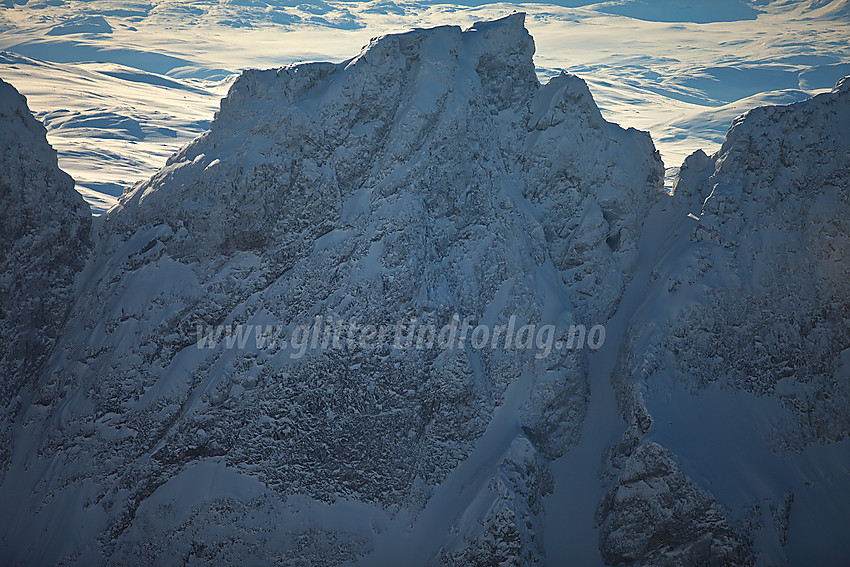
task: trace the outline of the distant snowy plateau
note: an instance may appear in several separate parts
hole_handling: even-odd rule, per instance
[[[459,6],[383,2],[368,3],[6,1],[0,14],[0,565],[850,565],[850,3],[718,1],[715,11],[682,1]],[[395,325],[400,320],[442,328],[458,317],[495,327],[552,325],[562,345],[571,327],[605,325],[599,348],[312,348],[295,357],[294,345],[202,338],[198,330],[229,326],[315,325],[318,320]],[[545,38],[540,44],[558,45],[558,32],[574,28],[580,44],[596,31],[610,25],[649,46],[694,32],[708,55],[698,73],[684,54],[680,60],[599,53],[583,68],[539,51],[525,25]],[[275,45],[276,32],[305,40],[304,53],[341,48],[370,26],[397,26],[413,13],[426,24],[454,18],[464,24],[421,28],[371,39],[358,55],[340,63],[293,63],[269,70],[246,70],[233,80],[252,30],[261,48]],[[186,57],[156,48],[166,35],[185,33]],[[189,27],[148,35],[143,50],[126,38],[182,20]],[[784,27],[780,38],[745,39],[742,29]],[[751,67],[706,62],[739,50]],[[711,53],[706,34],[726,36],[731,44]],[[594,50],[619,34],[599,30]],[[211,124],[211,102],[227,89]],[[234,40],[228,51],[205,35]]]

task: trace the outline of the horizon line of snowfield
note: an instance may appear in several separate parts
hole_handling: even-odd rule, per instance
[[[220,345],[227,350],[254,350],[289,351],[289,359],[300,359],[310,350],[366,351],[387,349],[396,350],[452,350],[470,347],[475,350],[536,350],[535,358],[544,359],[555,351],[588,349],[597,350],[603,346],[607,335],[605,326],[599,323],[589,327],[582,324],[573,324],[560,329],[554,324],[526,324],[517,326],[517,315],[511,315],[506,324],[491,325],[483,324],[474,325],[475,316],[460,317],[455,313],[449,323],[439,327],[433,323],[425,323],[415,320],[400,320],[392,325],[359,324],[356,320],[348,321],[318,314],[311,324],[288,325],[282,324],[231,324],[213,325],[197,324],[197,349],[214,349]]]

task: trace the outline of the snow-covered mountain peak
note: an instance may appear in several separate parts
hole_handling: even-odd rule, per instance
[[[846,77],[838,81],[831,92],[820,94],[808,100],[784,106],[766,106],[753,109],[734,121],[721,148],[714,157],[715,167],[708,180],[711,190],[705,202],[701,215],[731,213],[730,206],[734,205],[742,215],[772,214],[790,194],[802,199],[815,197],[813,193],[841,184],[846,176],[847,158],[846,149],[850,143],[850,135],[846,125],[850,123],[850,80]]]
[[[44,136],[46,131],[43,125],[34,118],[27,107],[26,98],[22,95],[10,84],[0,79],[0,118],[2,118],[4,127],[2,133],[4,136],[4,143],[6,137],[10,137],[15,134],[21,134],[17,129],[22,125],[25,129]]]
[[[88,227],[91,221],[85,209],[81,209],[82,199],[73,189],[73,180],[58,168],[56,151],[47,143],[45,126],[34,118],[27,105],[26,98],[8,83],[0,80],[0,146],[3,150],[0,160],[0,191],[4,205],[0,211],[0,237],[3,245],[14,246],[21,243],[15,241],[31,231],[50,231],[52,227],[48,226],[64,218],[74,226],[62,226],[62,231],[81,231],[76,236],[88,240]],[[79,263],[81,259],[77,258],[73,261]],[[43,234],[33,236],[41,238]]]
[[[74,298],[73,280],[85,261],[89,249],[91,220],[89,208],[74,188],[73,180],[58,168],[56,151],[47,143],[45,127],[33,117],[24,97],[13,87],[0,79],[0,232],[0,329],[5,345],[0,355],[0,482],[4,476],[15,446],[15,437],[12,427],[37,384],[45,362],[62,330]]]
[[[375,74],[386,80],[388,72],[398,72],[392,83],[408,78],[407,89],[422,91],[413,106],[417,110],[428,113],[428,97],[457,87],[467,92],[470,86],[461,84],[475,78],[494,99],[503,104],[520,93],[511,92],[516,87],[522,87],[526,99],[530,90],[539,86],[533,61],[534,41],[524,26],[525,13],[516,13],[499,20],[477,23],[466,30],[456,26],[442,26],[376,37],[364,47],[359,55],[340,64],[318,63],[295,64],[276,70],[246,70],[234,83],[218,114],[219,120],[227,120],[238,115],[238,109],[250,99],[278,101],[280,93],[291,103],[313,96],[320,82],[347,83],[368,82]],[[339,89],[329,88],[312,102],[316,104],[342,94]]]
[[[593,98],[585,81],[577,76],[563,72],[551,78],[534,100],[531,109],[531,116],[528,125],[529,129],[537,129],[544,130],[549,127],[558,125],[567,120],[572,124],[581,123],[599,130],[605,122]]]
[[[243,73],[231,89],[209,131],[182,149],[151,179],[132,188],[100,223],[96,253],[41,395],[61,425],[44,429],[18,462],[40,462],[38,454],[56,453],[62,462],[86,453],[93,498],[106,510],[83,536],[96,554],[122,563],[136,554],[160,558],[179,532],[205,530],[222,498],[230,509],[255,509],[263,529],[281,529],[279,537],[257,540],[247,515],[234,528],[265,557],[278,556],[298,541],[311,542],[291,556],[308,563],[350,561],[413,541],[425,561],[462,565],[522,558],[527,565],[543,562],[541,499],[551,488],[545,461],[562,455],[576,443],[587,406],[587,332],[611,316],[635,270],[644,215],[662,194],[663,165],[648,134],[604,122],[583,80],[562,74],[541,87],[534,72],[534,45],[519,14],[463,29],[448,26],[385,36],[372,41],[357,57],[341,63],[313,63]],[[393,337],[377,348],[314,348],[294,358],[292,346],[251,341],[236,349],[200,336],[198,331],[236,325],[289,330],[316,321],[393,329],[411,322],[440,329],[457,320],[493,325],[551,326],[562,347],[540,357],[527,347],[392,349]],[[345,501],[357,503],[385,525],[404,515],[424,527],[380,537],[363,523],[324,523],[305,536],[298,524],[279,521],[285,500],[291,517]],[[180,524],[156,521],[157,509],[183,482],[202,483],[219,467],[277,511],[228,491],[194,496],[178,505],[193,515]],[[62,465],[51,464],[37,493],[61,505],[79,489],[79,480]],[[15,530],[41,534],[51,511],[49,504]],[[80,438],[72,430],[95,415],[100,433]],[[50,421],[33,410],[25,418],[35,429]],[[49,560],[64,558],[59,536]],[[38,543],[28,539],[17,548],[23,554]],[[236,560],[224,547],[218,561]],[[329,538],[341,543],[322,550]]]
[[[700,511],[694,516],[706,519],[719,512],[727,519],[699,527],[712,537],[711,554],[728,564],[840,563],[848,554],[839,526],[846,525],[849,500],[847,460],[850,430],[850,336],[847,325],[850,291],[847,251],[850,247],[850,93],[846,77],[831,91],[794,104],[756,108],[735,120],[720,151],[709,157],[703,152],[692,153],[681,169],[671,206],[655,209],[646,222],[664,234],[641,314],[633,323],[616,372],[621,410],[632,426],[611,466],[621,477],[602,506],[604,548],[616,564],[631,554],[642,564],[676,564],[675,555],[692,552],[691,539],[668,545],[680,536],[664,531],[640,509],[644,502],[663,503],[665,488],[634,492],[628,478],[632,460],[656,465],[667,458],[646,448],[651,443],[674,453],[684,475],[700,479],[700,488],[681,486],[678,501],[704,500],[715,512]],[[646,536],[635,537],[643,525],[656,525]],[[665,541],[665,545],[644,547],[647,541]],[[631,499],[639,505],[624,506],[620,499]],[[779,472],[782,480],[763,481]]]
[[[533,69],[534,42],[523,26],[524,14],[515,14],[499,20],[476,24],[465,31],[452,25],[385,36],[373,40],[357,57],[342,63],[309,63],[262,71],[248,70],[233,84],[208,132],[170,158],[166,168],[125,196],[109,222],[140,218],[153,221],[178,214],[190,229],[201,221],[230,224],[207,234],[213,239],[243,238],[232,234],[234,224],[257,236],[291,215],[300,215],[296,222],[329,223],[334,215],[349,219],[362,205],[358,190],[371,195],[432,194],[436,183],[456,199],[472,186],[503,186],[505,177],[536,205],[546,222],[562,222],[569,216],[549,217],[549,210],[591,206],[581,202],[593,186],[599,206],[588,220],[599,215],[598,234],[621,256],[634,248],[632,237],[639,232],[636,220],[647,199],[643,187],[652,187],[650,201],[661,183],[661,163],[647,134],[633,130],[627,131],[604,121],[584,81],[563,73],[541,87]],[[562,227],[546,228],[550,252],[559,268],[581,263],[572,256],[585,245],[567,251]],[[251,191],[241,196],[243,182],[221,183],[222,176],[242,176],[263,169],[264,183],[250,182]],[[236,246],[265,249],[263,237]],[[211,242],[202,249],[215,250],[221,242]],[[475,207],[462,209],[463,214],[477,214]],[[286,190],[280,186],[281,175],[287,175]],[[436,178],[427,171],[441,168]]]
[[[17,93],[0,85],[4,150],[0,175],[0,290],[0,332],[15,339],[0,358],[0,509],[0,553],[8,563],[160,565],[214,564],[506,565],[583,564],[667,565],[840,564],[847,556],[850,401],[850,273],[848,83],[797,105],[756,109],[736,121],[719,153],[696,152],[685,161],[673,196],[661,192],[663,166],[648,134],[605,121],[583,79],[562,72],[541,86],[534,74],[534,44],[520,14],[466,28],[448,26],[377,37],[351,60],[245,71],[232,87],[209,131],[186,146],[96,223],[93,254],[88,255],[89,215]]]

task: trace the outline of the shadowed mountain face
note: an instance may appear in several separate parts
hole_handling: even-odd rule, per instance
[[[607,561],[661,565],[706,563],[711,558],[727,563],[759,560],[770,564],[841,563],[850,553],[841,531],[847,523],[850,498],[848,435],[850,431],[850,336],[847,331],[850,233],[850,140],[845,125],[850,123],[850,82],[846,77],[830,92],[796,104],[754,109],[734,122],[721,149],[711,158],[698,151],[684,162],[672,200],[653,211],[647,223],[667,225],[666,239],[657,254],[644,306],[628,332],[613,381],[628,430],[610,459],[611,487],[600,508],[603,553]]]
[[[88,207],[74,188],[73,180],[58,168],[56,153],[47,143],[44,126],[32,117],[25,100],[10,84],[0,81],[0,197],[0,330],[4,343],[0,356],[0,400],[3,410],[0,422],[0,475],[8,468],[14,442],[11,427],[62,330],[73,301],[73,278],[82,267],[88,253],[91,219]]]
[[[763,337],[776,327],[760,306],[770,305],[796,322],[823,316],[817,337],[840,340],[842,273],[826,249],[787,269],[819,291],[785,310],[792,295],[752,265],[780,263],[807,229],[800,191],[816,186],[818,226],[832,225],[846,181],[847,139],[835,125],[846,119],[846,88],[784,110],[756,110],[733,128],[720,154],[689,157],[674,196],[662,192],[663,166],[648,134],[605,122],[582,79],[562,73],[541,86],[533,66],[534,44],[520,14],[464,29],[448,26],[376,38],[351,60],[245,72],[231,88],[208,132],[176,153],[156,175],[125,192],[117,207],[95,222],[94,252],[64,303],[54,343],[49,344],[7,430],[19,440],[5,462],[0,497],[0,553],[20,562],[82,564],[398,564],[400,556],[419,565],[537,565],[566,561],[543,536],[556,510],[572,510],[575,495],[590,492],[596,513],[575,509],[558,531],[595,526],[584,546],[609,564],[743,564],[794,556],[806,533],[793,531],[794,501],[809,509],[831,494],[830,522],[840,522],[846,421],[816,425],[845,398],[807,406],[842,377],[840,344],[826,366],[789,365],[768,347],[790,343],[782,335],[747,351],[751,334]],[[739,436],[719,426],[700,434],[696,426],[712,403],[723,404],[729,425],[753,415],[760,425]],[[605,324],[607,348],[568,348],[572,328]],[[580,455],[587,485],[575,485],[555,467]],[[530,328],[533,340],[496,341],[495,329]],[[742,473],[726,484],[712,474],[735,457]],[[451,346],[426,334],[469,326]],[[70,276],[83,265],[82,252],[62,256]],[[87,230],[67,240],[85,251]],[[809,361],[822,343],[815,343],[795,359]],[[834,473],[829,484],[805,465]],[[764,494],[739,488],[763,480]],[[793,418],[780,429],[776,406]],[[836,538],[824,558],[841,555]],[[597,416],[611,413],[610,422],[597,429]],[[42,207],[53,220],[69,213]],[[840,225],[830,246],[843,247]]]

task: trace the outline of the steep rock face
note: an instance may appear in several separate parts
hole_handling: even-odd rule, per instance
[[[633,323],[614,378],[622,414],[631,427],[611,455],[612,490],[600,510],[603,554],[629,564],[673,564],[697,540],[670,550],[649,533],[632,542],[627,555],[622,549],[621,518],[635,513],[609,503],[620,496],[631,463],[650,439],[664,447],[714,502],[713,508],[731,530],[694,531],[710,542],[704,565],[755,560],[775,564],[817,560],[823,563],[840,563],[850,552],[835,525],[847,526],[850,491],[848,437],[850,430],[850,336],[848,330],[850,271],[846,250],[850,250],[850,80],[842,79],[831,92],[791,106],[756,108],[734,122],[719,152],[710,157],[698,151],[684,163],[671,202],[659,205],[646,222],[670,227],[649,285],[646,302]],[[697,528],[705,521],[701,512],[676,521]],[[753,549],[754,555],[736,552],[742,543]]]
[[[663,167],[647,134],[605,123],[581,79],[564,74],[541,86],[534,75],[532,40],[518,15],[465,29],[445,27],[377,38],[352,60],[246,72],[232,87],[208,133],[178,152],[154,178],[131,189],[102,222],[88,281],[39,395],[55,403],[29,410],[23,422],[32,443],[20,459],[29,469],[30,486],[14,502],[31,513],[15,517],[4,547],[14,557],[36,552],[48,560],[175,563],[266,557],[267,562],[339,563],[361,558],[366,565],[416,549],[422,561],[463,564],[542,563],[542,496],[552,488],[546,461],[566,453],[580,432],[587,401],[586,350],[554,349],[546,356],[527,348],[473,348],[471,339],[457,348],[396,348],[359,335],[344,338],[342,348],[297,350],[292,344],[259,344],[252,333],[241,348],[199,337],[198,326],[237,325],[359,324],[394,329],[397,321],[441,328],[457,317],[491,325],[556,325],[555,338],[566,341],[570,325],[604,323],[632,275],[643,218],[660,193]],[[49,520],[60,509],[69,521],[86,525],[73,541],[59,536],[65,527]],[[47,547],[25,536],[49,525],[55,537]]]
[[[600,506],[600,514],[606,518],[600,536],[603,558],[608,565],[637,564],[651,566],[699,565],[743,565],[750,560],[747,545],[729,524],[726,517],[727,511],[680,471],[671,454],[656,443],[647,440],[634,449],[624,463],[614,488]]]
[[[8,468],[14,442],[11,429],[29,389],[37,380],[42,367],[62,330],[73,300],[73,279],[84,263],[90,244],[91,214],[81,196],[74,191],[73,180],[58,168],[56,152],[47,144],[45,127],[31,115],[24,98],[8,83],[0,81],[0,253],[0,329],[4,342],[0,358],[0,479]]]
[[[846,318],[849,312],[850,268],[845,254],[850,244],[850,222],[846,215],[850,201],[850,134],[845,126],[850,122],[850,80],[844,79],[830,93],[793,106],[757,108],[734,123],[721,150],[703,173],[704,180],[689,180],[690,184],[701,185],[707,193],[692,240],[710,249],[717,261],[703,267],[707,278],[723,278],[723,290],[716,284],[707,292],[709,304],[681,317],[702,320],[712,339],[704,341],[676,325],[668,340],[677,346],[678,371],[693,367],[695,360],[713,359],[698,378],[700,387],[715,380],[750,393],[774,395],[794,416],[794,420],[778,432],[777,443],[792,451],[801,451],[808,443],[841,440],[850,433],[850,387],[841,354],[850,344]],[[746,341],[721,340],[723,330],[733,328]],[[718,317],[705,317],[706,312],[724,306]]]

